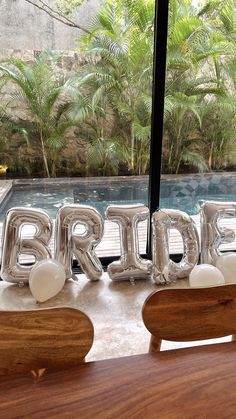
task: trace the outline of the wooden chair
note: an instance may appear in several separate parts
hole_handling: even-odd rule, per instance
[[[82,312],[76,309],[65,307],[55,308],[40,309],[28,311],[4,311],[0,312],[0,375],[24,372],[41,369],[51,370],[66,369],[84,361],[86,355],[92,346],[94,333],[93,326],[89,318]]]
[[[192,341],[224,337],[224,336],[236,334],[236,285],[225,285],[216,287],[196,289],[163,289],[153,293],[147,298],[143,306],[142,314],[144,323],[146,327],[151,333],[151,338],[149,352],[159,352],[162,339],[172,341]]]

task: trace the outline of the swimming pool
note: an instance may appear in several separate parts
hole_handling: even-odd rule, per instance
[[[40,208],[46,211],[54,219],[58,210],[63,204],[78,203],[94,206],[103,216],[107,206],[111,204],[147,203],[148,199],[148,177],[128,177],[126,178],[106,178],[100,179],[93,178],[69,181],[65,179],[59,182],[45,182],[38,180],[21,184],[19,181],[13,186],[11,191],[0,207],[0,221],[3,221],[7,210],[16,206],[23,206],[33,208]],[[161,208],[175,208],[187,212],[191,215],[197,214],[202,200],[213,200],[236,201],[236,174],[229,174],[180,176],[164,178],[161,183]]]

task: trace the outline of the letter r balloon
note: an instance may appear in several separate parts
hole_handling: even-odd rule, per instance
[[[103,218],[95,208],[89,206],[77,204],[72,204],[70,205],[65,205],[59,209],[56,221],[55,234],[55,259],[63,265],[66,271],[66,278],[68,279],[73,276],[72,269],[72,258],[74,254],[83,271],[90,280],[99,280],[103,272],[101,263],[95,253],[95,248],[101,241],[103,234],[104,225]],[[78,234],[75,233],[75,227],[77,224],[84,226],[85,232]]]

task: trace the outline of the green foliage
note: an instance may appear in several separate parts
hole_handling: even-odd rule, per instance
[[[54,176],[66,143],[65,134],[69,128],[79,126],[81,136],[86,144],[87,172],[105,175],[120,174],[120,168],[131,174],[144,174],[148,172],[152,106],[152,76],[154,21],[154,0],[104,0],[99,11],[90,22],[89,33],[78,39],[78,49],[84,54],[85,62],[68,81],[58,70],[57,61],[59,57],[47,51],[42,53],[30,64],[17,59],[0,66],[0,85],[10,82],[17,86],[11,100],[19,99],[29,113],[32,124],[19,132],[23,141],[27,141],[29,149],[35,138],[39,141],[46,174]],[[234,165],[236,117],[236,17],[235,0],[209,0],[201,9],[194,8],[192,0],[170,0],[164,124],[163,172],[176,173],[188,170],[221,170],[229,165]],[[55,4],[62,15],[69,16],[84,0],[58,0]],[[0,147],[6,147],[8,140],[4,132],[0,140]],[[9,128],[0,125],[0,131]]]
[[[25,130],[24,137],[29,139],[33,133],[40,142],[42,157],[46,174],[49,178],[51,171],[51,175],[55,176],[55,163],[59,153],[63,146],[64,136],[65,131],[74,124],[68,115],[68,110],[71,102],[63,97],[66,91],[67,84],[65,79],[56,72],[56,65],[57,57],[47,52],[43,52],[30,64],[26,63],[22,60],[18,59],[13,59],[0,66],[0,81],[5,84],[11,82],[15,86],[15,90],[11,94],[11,100],[17,99],[25,109],[33,123],[33,130]],[[51,162],[51,170],[50,166],[49,162]]]
[[[232,0],[208,2],[202,9],[197,11],[189,0],[171,0],[169,10],[169,26],[166,83],[165,125],[164,129],[165,135],[163,170],[170,173],[177,173],[187,165],[201,171],[219,168],[224,162],[216,163],[217,159],[209,160],[212,147],[212,140],[207,141],[208,135],[204,136],[206,131],[202,124],[202,120],[207,121],[210,103],[219,103],[219,107],[229,105],[229,97],[235,95],[235,79],[232,74],[235,69],[232,60],[235,55],[235,11]],[[91,34],[84,36],[80,48],[86,55],[87,63],[84,67],[80,81],[88,93],[94,114],[99,115],[101,127],[106,126],[108,113],[113,112],[114,128],[108,137],[116,139],[131,152],[123,156],[131,173],[142,174],[148,170],[152,103],[151,97],[152,79],[153,35],[154,0],[134,0],[114,2],[107,0],[91,23]],[[225,159],[227,153],[222,151],[222,146],[219,150]],[[225,142],[224,150],[232,140]],[[232,121],[232,112],[227,114]],[[222,110],[218,115],[223,115]]]
[[[55,6],[57,10],[61,13],[66,16],[71,16],[76,9],[85,1],[83,0],[59,0],[55,2]]]
[[[208,160],[208,164],[210,169],[220,170],[224,169],[227,165],[231,166],[235,166],[235,155],[234,148],[236,144],[235,139],[236,117],[235,106],[226,98],[218,99],[218,100],[210,102],[205,109],[202,121],[202,137],[204,138],[206,155]]]
[[[91,146],[87,155],[87,169],[91,172],[95,171],[95,175],[106,176],[117,175],[119,171],[119,164],[124,157],[124,151],[119,141],[113,138],[112,139],[106,138],[97,138],[92,141]]]
[[[79,48],[84,52],[88,63],[84,66],[81,83],[90,95],[93,112],[104,120],[101,125],[105,125],[106,118],[111,111],[116,122],[112,134],[115,138],[119,138],[119,143],[125,150],[129,149],[130,153],[123,153],[128,169],[132,173],[145,173],[148,165],[148,155],[150,135],[151,102],[150,104],[152,77],[153,23],[153,1],[123,1],[119,0],[115,2],[106,1],[97,15],[93,20],[90,28],[91,34],[83,37],[83,46]]]
[[[165,117],[165,132],[168,139],[165,149],[164,158],[164,170],[170,173],[178,173],[181,167],[188,165],[202,171],[222,168],[225,164],[230,145],[233,141],[234,133],[233,124],[230,132],[223,134],[224,127],[235,120],[235,108],[232,104],[232,97],[235,97],[235,88],[232,81],[232,59],[235,55],[235,42],[234,38],[235,28],[233,23],[235,19],[235,11],[231,0],[225,2],[217,1],[207,3],[198,14],[189,1],[171,0],[170,5],[170,15],[167,64],[166,96]],[[216,112],[217,118],[209,118]],[[225,111],[227,105],[229,112]],[[221,134],[218,133],[221,126]]]

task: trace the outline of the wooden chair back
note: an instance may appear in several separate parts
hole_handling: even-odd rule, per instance
[[[225,285],[216,287],[196,289],[163,289],[153,293],[146,300],[143,306],[142,314],[144,323],[151,334],[150,352],[156,352],[160,350],[161,342],[162,339],[172,341],[192,341],[216,338],[236,334],[236,285]]]
[[[0,312],[0,375],[33,371],[41,369],[52,370],[66,369],[84,361],[86,355],[92,346],[94,333],[93,325],[87,315],[76,309],[64,307],[54,308],[40,309],[28,311],[4,311]]]

